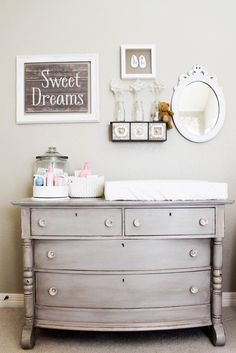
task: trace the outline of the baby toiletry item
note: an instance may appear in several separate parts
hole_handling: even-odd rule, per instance
[[[45,182],[45,180],[44,176],[40,175],[34,175],[34,185],[37,186],[44,186]]]
[[[86,177],[90,175],[91,175],[91,169],[90,169],[88,164],[86,161],[85,163],[82,170],[80,172],[79,176],[82,177]]]
[[[54,169],[52,164],[51,163],[48,167],[48,170],[46,176],[46,185],[49,186],[53,186],[54,184]]]
[[[33,197],[40,198],[63,198],[68,197],[68,167],[67,163],[68,159],[68,156],[64,156],[57,152],[55,147],[49,147],[48,151],[44,155],[36,157],[35,168],[34,180],[33,191]]]

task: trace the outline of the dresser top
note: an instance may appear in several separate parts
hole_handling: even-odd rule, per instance
[[[157,207],[159,206],[163,207],[164,206],[171,207],[175,206],[179,207],[184,206],[209,206],[220,205],[231,204],[235,201],[229,200],[205,200],[183,201],[108,201],[103,198],[79,198],[57,199],[24,198],[23,199],[14,201],[12,203],[13,205],[35,207],[51,207],[83,207],[98,206],[102,207],[119,206],[153,206]]]

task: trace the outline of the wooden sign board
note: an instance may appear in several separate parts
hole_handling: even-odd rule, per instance
[[[25,113],[40,112],[50,112],[54,113],[67,112],[81,112],[90,113],[90,62],[85,62],[81,63],[47,63],[43,64],[33,63],[26,63],[24,67],[25,69]]]
[[[97,59],[96,54],[90,55],[67,57],[49,57],[17,57],[17,123],[39,123],[62,122],[98,121],[98,80]]]

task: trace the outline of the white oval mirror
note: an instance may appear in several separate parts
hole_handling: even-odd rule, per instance
[[[189,73],[180,77],[178,84],[175,88],[172,100],[172,105],[171,109],[174,113],[174,123],[179,132],[187,139],[194,142],[205,142],[215,137],[223,125],[225,114],[225,106],[223,94],[221,89],[218,85],[215,77],[209,76],[205,70],[200,65],[196,65]]]

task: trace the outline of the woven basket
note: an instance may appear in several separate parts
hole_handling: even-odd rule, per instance
[[[102,197],[104,193],[104,176],[91,176],[89,177],[69,177],[69,196],[72,198],[81,198],[98,197]]]

